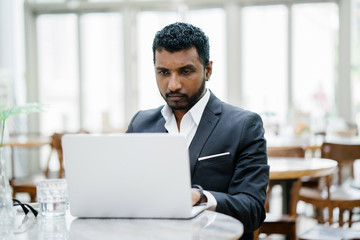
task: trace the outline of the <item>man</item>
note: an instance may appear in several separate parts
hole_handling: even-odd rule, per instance
[[[243,223],[245,233],[241,239],[253,239],[253,231],[258,228],[265,218],[264,204],[266,199],[266,189],[269,177],[269,166],[267,165],[266,142],[264,138],[264,131],[261,119],[257,114],[238,108],[222,102],[211,92],[205,86],[212,73],[212,63],[209,59],[209,44],[207,36],[198,28],[186,23],[175,23],[167,26],[157,33],[153,42],[153,54],[157,84],[161,95],[167,104],[155,109],[138,112],[132,119],[127,132],[166,132],[185,135],[189,148],[191,172],[191,180],[194,187],[192,191],[193,204],[206,203],[208,209],[229,215],[238,219]]]

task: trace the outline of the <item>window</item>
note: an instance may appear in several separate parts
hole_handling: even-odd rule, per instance
[[[352,73],[351,72],[352,82],[353,111],[355,114],[355,121],[358,125],[358,129],[360,132],[360,93],[359,95],[360,89],[360,55],[358,54],[360,51],[360,0],[355,0],[357,1],[353,1],[352,35],[353,42],[352,47]]]
[[[293,95],[293,110],[312,117],[308,121],[309,127],[314,131],[322,131],[326,130],[326,117],[332,114],[334,110],[335,80],[337,76],[336,66],[337,62],[337,54],[338,48],[337,44],[338,34],[338,8],[336,4],[332,3],[323,3],[319,4],[301,4],[293,6],[293,87],[292,91]]]
[[[120,14],[116,13],[95,13],[91,14],[86,14],[81,17],[82,31],[82,46],[83,78],[82,89],[83,93],[84,121],[84,127],[86,130],[99,131],[106,131],[123,128],[125,123],[123,116],[124,109],[123,92],[123,63],[122,58],[123,54],[122,19]]]
[[[38,38],[39,74],[39,88],[40,102],[50,106],[50,110],[41,115],[41,133],[50,134],[54,132],[71,131],[77,131],[81,128],[93,132],[105,131],[123,128],[125,123],[123,115],[124,107],[123,94],[123,78],[122,59],[123,55],[122,32],[122,22],[121,15],[117,13],[90,13],[81,15],[71,14],[47,14],[41,15],[37,18]],[[80,15],[80,25],[77,24]]]
[[[242,33],[243,39],[242,48],[243,67],[242,65],[243,93],[243,107],[252,111],[258,112],[263,115],[275,115],[278,121],[284,122],[286,117],[287,109],[287,40],[287,10],[285,6],[281,5],[275,5],[273,6],[256,6],[243,8],[242,15]]]
[[[53,132],[66,130],[70,131],[79,129],[79,94],[78,69],[77,27],[77,16],[73,14],[56,14],[54,15],[40,15],[37,19],[37,27],[39,70],[39,98],[40,102],[49,106],[48,110],[40,115],[41,119],[41,131],[45,134],[52,134]]]
[[[315,131],[324,131],[326,127],[326,117],[332,114],[335,108],[334,103],[337,56],[338,22],[338,6],[334,3],[314,3],[310,4],[295,4],[290,8],[284,5],[254,6],[243,8],[242,21],[242,54],[243,101],[244,107],[264,115],[265,125],[267,120],[271,119],[272,123],[280,124],[287,123],[296,125],[298,120],[305,121],[306,128]]]

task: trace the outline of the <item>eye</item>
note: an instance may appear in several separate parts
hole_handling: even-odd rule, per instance
[[[159,70],[158,73],[160,75],[165,76],[169,74],[169,72],[165,70]]]
[[[183,69],[181,72],[182,74],[187,75],[191,73],[193,71],[190,69]]]

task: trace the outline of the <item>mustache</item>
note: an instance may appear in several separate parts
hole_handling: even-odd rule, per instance
[[[184,97],[188,97],[188,96],[187,94],[176,91],[171,91],[169,92],[168,92],[164,95],[168,98],[169,97],[175,96],[179,97],[178,96]]]

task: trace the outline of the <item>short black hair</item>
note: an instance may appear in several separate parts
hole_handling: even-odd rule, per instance
[[[190,24],[181,22],[178,22],[168,25],[161,30],[157,32],[154,39],[152,48],[153,52],[153,60],[155,65],[155,54],[156,50],[160,51],[163,49],[171,53],[183,50],[186,50],[195,47],[198,53],[200,59],[205,67],[208,65],[209,61],[210,50],[209,43],[209,39],[201,29]]]

